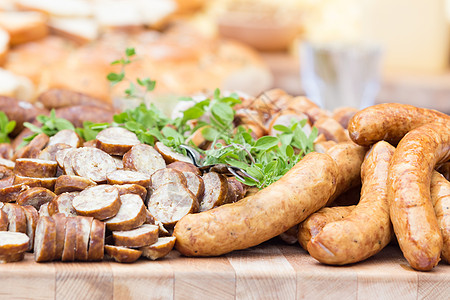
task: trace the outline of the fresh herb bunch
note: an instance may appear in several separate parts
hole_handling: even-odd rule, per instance
[[[131,80],[126,77],[125,70],[126,66],[133,62],[132,58],[136,55],[135,48],[127,48],[125,51],[125,57],[118,60],[112,62],[111,65],[120,65],[121,69],[119,73],[112,72],[107,75],[107,78],[113,86],[125,80],[129,82],[129,87],[124,91],[127,97],[141,98],[145,98],[146,93],[154,90],[156,83],[157,82],[148,78],[137,78],[135,83]]]
[[[12,120],[11,122],[3,111],[0,111],[0,143],[9,143],[10,141],[8,134],[12,132],[14,130],[16,123],[16,121]]]
[[[111,126],[111,124],[109,123],[94,123],[90,121],[87,121],[83,122],[83,128],[76,128],[75,131],[86,141],[90,141],[96,139],[97,134],[104,129],[105,129]]]

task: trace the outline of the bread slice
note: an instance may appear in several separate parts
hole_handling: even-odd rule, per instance
[[[99,35],[99,27],[96,21],[92,19],[86,18],[71,18],[55,17],[51,17],[48,24],[51,32],[55,34],[73,41],[78,44],[84,44],[93,41],[97,39]]]
[[[5,96],[11,97],[20,100],[30,101],[33,97],[35,92],[35,88],[32,82],[27,78],[22,76],[18,76],[10,72],[0,68],[0,95]]]
[[[144,22],[138,5],[133,1],[124,0],[110,1],[101,0],[97,1],[94,9],[95,13],[95,17],[101,27],[106,30],[111,29],[119,29],[123,30],[132,31],[141,29]]]
[[[9,33],[10,37],[10,44],[15,45],[24,43],[35,40],[38,40],[48,35],[47,20],[46,16],[44,14],[37,12],[17,12],[0,12],[0,27],[4,29]]]
[[[56,16],[69,17],[88,17],[92,15],[92,7],[89,1],[83,0],[39,0],[40,1],[32,0],[17,0],[16,3],[17,7],[24,10],[31,10],[40,12],[44,13],[48,15]]]

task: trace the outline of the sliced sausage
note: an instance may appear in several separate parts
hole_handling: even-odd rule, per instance
[[[43,178],[52,177],[56,176],[57,164],[55,161],[44,160],[29,158],[22,158],[20,159],[16,159],[14,171],[16,174],[28,177],[32,177]]]
[[[341,107],[339,108],[338,108],[333,111],[332,118],[336,120],[344,129],[347,129],[349,121],[359,110],[355,108],[351,107]]]
[[[183,172],[184,178],[185,176],[187,188],[191,191],[198,200],[199,201],[201,201],[203,197],[205,189],[205,187],[203,179],[199,176],[191,172]]]
[[[105,223],[96,219],[93,219],[91,226],[88,251],[88,261],[100,261],[103,259],[104,253],[105,229]]]
[[[140,185],[134,184],[125,184],[123,185],[113,185],[118,189],[119,193],[119,196],[127,194],[134,194],[138,195],[143,199],[141,200],[146,201],[147,195],[147,189]]]
[[[65,149],[69,149],[73,148],[73,147],[63,143],[55,143],[57,144],[48,145],[47,147],[40,151],[38,158],[38,159],[52,161],[57,161],[56,158],[58,151]]]
[[[1,209],[3,207],[0,207],[0,227],[0,231],[7,231],[8,229],[9,224],[8,215],[2,210]]]
[[[6,203],[2,208],[3,211],[7,214],[9,226],[8,227],[8,231],[27,233],[27,221],[25,213],[21,206],[16,204],[10,203]]]
[[[335,190],[338,173],[337,166],[333,159],[328,155],[313,152],[308,154],[280,179],[266,188],[249,197],[235,203],[229,204],[198,214],[189,214],[179,221],[175,227],[174,234],[177,239],[176,247],[184,256],[217,256],[234,250],[243,249],[257,245],[278,235],[307,218],[311,214],[324,206]]]
[[[113,258],[116,261],[120,263],[130,263],[134,262],[138,260],[142,254],[141,250],[132,249],[124,247],[108,245],[105,245],[104,249],[105,249],[106,254]]]
[[[54,190],[56,194],[60,194],[68,192],[72,192],[81,191],[91,186],[95,186],[96,184],[95,182],[90,179],[84,177],[73,175],[62,175],[57,178],[55,183]]]
[[[218,173],[214,172],[210,172],[204,175],[203,174],[203,179],[205,187],[205,192],[199,207],[200,212],[208,210],[223,204],[227,196],[228,190],[228,183],[226,177]]]
[[[311,215],[300,224],[298,230],[298,240],[303,249],[307,250],[307,246],[308,242],[320,232],[326,224],[336,221],[341,220],[349,215],[355,206],[345,206],[329,207],[325,207],[316,212]]]
[[[130,230],[140,226],[145,222],[146,218],[146,211],[145,206],[142,200],[138,195],[132,194],[128,194],[120,196],[121,205],[119,210],[117,214],[113,217],[109,219],[105,220],[106,225],[108,229],[113,230]]]
[[[27,251],[29,244],[29,237],[24,233],[4,231],[0,231],[0,255],[12,255],[17,253],[21,253]]]
[[[158,239],[159,227],[155,225],[144,224],[139,227],[132,230],[124,231],[113,231],[112,235],[113,235],[114,242],[116,246],[123,246],[133,248],[144,247],[155,243]]]
[[[443,242],[442,236],[430,197],[430,190],[431,176],[436,164],[448,161],[450,154],[450,122],[445,123],[432,123],[424,125],[409,132],[399,143],[390,164],[388,184],[389,190],[390,215],[396,236],[403,254],[413,268],[419,270],[430,270],[439,263]]]
[[[70,148],[62,149],[61,149],[55,153],[55,159],[58,165],[61,169],[64,169],[64,164],[65,156],[75,148],[72,147],[68,147]]]
[[[392,230],[389,215],[388,191],[387,182],[389,164],[394,153],[395,148],[386,142],[380,141],[374,145],[367,153],[361,168],[362,186],[360,201],[348,216],[341,220],[329,223],[323,227],[321,231],[311,239],[306,248],[312,257],[323,263],[337,265],[341,265],[359,262],[368,258],[378,253],[391,241],[392,235]]]
[[[72,205],[73,199],[80,193],[76,192],[72,192],[68,193],[63,193],[54,198],[49,204],[48,206],[48,210],[50,215],[53,215],[57,213],[63,213],[66,217],[72,216],[76,216],[76,212]]]
[[[88,259],[88,249],[91,226],[93,219],[92,217],[82,217],[78,216],[77,233],[75,251],[75,259],[81,261],[87,261]]]
[[[53,192],[45,188],[39,187],[33,187],[24,191],[19,194],[17,200],[16,200],[18,204],[23,206],[26,205],[30,205],[34,207],[38,210],[42,204],[47,203],[53,200],[56,196]]]
[[[31,187],[42,187],[51,190],[53,190],[57,178],[55,177],[43,178],[29,177],[18,175],[16,175],[14,179],[14,186],[17,185],[21,186],[25,185]]]
[[[317,120],[314,124],[314,125],[318,130],[319,133],[324,134],[326,139],[328,140],[332,140],[338,143],[342,142],[346,142],[350,141],[350,139],[344,128],[338,123],[335,119],[327,117],[325,117]]]
[[[236,202],[244,198],[246,191],[245,186],[234,177],[228,177],[227,179],[228,187],[228,191],[225,203],[231,203]]]
[[[148,208],[149,212],[165,225],[172,226],[184,216],[190,213],[198,212],[198,200],[184,185],[173,183],[168,183],[155,190],[149,199],[148,204]]]
[[[151,186],[153,190],[155,190],[159,188],[159,187],[168,183],[173,183],[182,185],[187,186],[187,182],[185,177],[182,172],[179,171],[174,169],[165,168],[157,171],[151,176]]]
[[[6,167],[7,168],[11,170],[13,170],[15,166],[15,164],[12,160],[0,158],[0,166]]]
[[[14,183],[14,185],[6,187],[0,188],[0,202],[6,202],[4,203],[10,202],[14,202],[17,198],[20,193],[25,190],[28,189],[28,186]]]
[[[111,155],[124,155],[128,151],[135,145],[139,144],[140,142],[135,133],[121,127],[110,127],[103,130],[97,134],[96,139],[96,147]]]
[[[197,167],[193,164],[189,162],[177,161],[174,162],[167,165],[167,168],[175,169],[184,173],[185,172],[191,172],[195,174],[196,175],[201,176],[202,174],[198,167]]]
[[[117,170],[110,173],[106,176],[108,184],[115,184],[119,185],[126,184],[135,184],[140,185],[146,188],[150,187],[150,177],[148,174],[135,171],[127,170]]]
[[[36,227],[35,235],[34,254],[35,261],[38,262],[52,261],[55,257],[56,243],[56,229],[55,222],[52,217],[41,216]]]
[[[2,166],[0,166],[0,188],[12,186],[13,185],[15,176],[12,170],[6,167]]]
[[[112,155],[112,157],[114,160],[116,164],[117,169],[124,169],[123,161],[122,160],[122,156],[118,156]]]
[[[39,213],[39,217],[46,216],[50,216],[48,208],[49,207],[49,203],[46,203],[42,205],[41,206],[38,212]]]
[[[34,242],[35,230],[38,222],[39,216],[38,212],[33,206],[27,205],[26,206],[22,206],[22,208],[26,216],[27,228],[26,233],[30,240],[29,250],[33,250],[34,246]]]
[[[156,142],[155,144],[155,148],[162,156],[166,163],[166,164],[170,164],[174,162],[179,162],[192,163],[191,159],[190,159],[184,155],[181,154],[176,152],[171,148],[165,145],[161,142]]]
[[[37,135],[29,142],[29,144],[20,149],[16,151],[13,157],[13,161],[14,160],[21,158],[36,158],[38,157],[40,152],[47,144],[49,140],[49,138],[46,134],[42,133]]]
[[[75,259],[76,242],[77,236],[77,230],[79,219],[76,217],[67,217],[66,222],[66,226],[63,251],[61,260],[64,261],[74,261]]]
[[[52,215],[52,217],[55,223],[56,234],[55,237],[55,253],[54,260],[61,260],[62,258],[65,240],[66,226],[66,221],[67,219],[65,215],[61,213],[56,213],[58,214]]]
[[[25,256],[25,252],[19,252],[21,253],[16,253],[9,255],[0,255],[0,263],[8,263],[21,261],[23,260]]]
[[[8,160],[12,159],[13,155],[13,148],[10,143],[0,143],[0,158],[6,159]]]
[[[151,175],[158,170],[166,167],[165,161],[161,155],[152,147],[148,145],[144,144],[139,144],[132,147],[128,152],[124,154],[123,158],[124,168],[134,170]]]
[[[442,251],[441,256],[447,263],[450,263],[450,182],[445,179],[442,175],[437,172],[433,172],[431,183],[431,192],[430,192],[439,227],[441,230],[443,238],[443,247]]]
[[[355,114],[349,122],[348,128],[351,139],[356,143],[360,145],[367,146],[376,143],[377,141],[384,140],[394,145],[398,143],[406,133],[425,124],[433,122],[449,122],[450,116],[435,110],[415,107],[411,105],[392,103],[387,103],[371,106],[362,110]]]
[[[77,148],[75,153],[72,158],[72,164],[75,174],[84,177],[88,178],[98,183],[106,182],[106,175],[112,172],[117,169],[114,159],[109,155],[103,151],[96,148],[83,147],[81,148]]]
[[[121,202],[117,188],[113,186],[107,185],[100,185],[96,186],[90,187],[84,190],[74,197],[72,204],[77,213],[84,216],[90,216],[102,220],[110,218],[117,214],[121,206]]]
[[[65,129],[56,133],[54,136],[50,137],[47,147],[50,146],[57,144],[65,144],[74,148],[80,147],[83,145],[83,141],[81,137],[74,131],[69,129]]]
[[[154,260],[161,258],[165,256],[172,250],[174,246],[176,241],[176,237],[161,237],[160,239],[159,237],[157,242],[151,245],[140,248],[141,251],[143,256],[149,259]]]

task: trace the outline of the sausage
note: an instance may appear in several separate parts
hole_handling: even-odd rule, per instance
[[[104,248],[105,249],[105,253],[111,257],[116,261],[122,263],[130,263],[134,262],[138,260],[142,254],[142,251],[140,250],[117,246],[107,245],[105,245]]]
[[[27,145],[20,149],[16,150],[15,154],[14,152],[13,160],[15,160],[19,158],[36,158],[38,157],[40,152],[47,144],[49,140],[49,138],[46,134],[42,133],[37,135],[36,135]]]
[[[0,255],[11,255],[24,252],[28,249],[29,243],[29,237],[25,234],[16,232],[0,231]]]
[[[181,184],[179,185],[187,186],[187,182],[186,178],[183,174],[183,173],[175,169],[166,168],[156,171],[151,177],[151,186],[153,190],[155,190],[164,185],[168,183]]]
[[[338,166],[339,174],[336,185],[336,190],[332,197],[328,200],[327,205],[329,205],[340,195],[346,191],[361,184],[360,170],[367,150],[367,148],[359,146],[352,142],[347,142],[345,143],[340,143],[329,149],[326,153],[332,157]]]
[[[33,250],[34,246],[34,240],[35,232],[39,217],[38,211],[32,206],[28,205],[24,206],[21,206],[26,216],[27,227],[26,232],[27,236],[30,238],[29,249],[27,250]]]
[[[21,253],[16,253],[9,255],[0,255],[0,263],[8,263],[21,261],[23,260],[25,256],[25,252],[19,252]]]
[[[313,124],[318,120],[321,118],[327,118],[331,117],[330,113],[316,106],[317,107],[312,107],[308,109],[304,112],[308,117],[310,121],[311,124]]]
[[[115,184],[119,185],[126,184],[135,184],[143,186],[144,188],[148,188],[150,185],[151,180],[149,175],[148,174],[135,171],[127,170],[116,170],[106,175],[107,180],[108,184]]]
[[[159,237],[157,242],[151,245],[143,247],[138,250],[142,250],[142,256],[143,256],[149,259],[154,260],[161,258],[167,255],[172,250],[174,246],[176,241],[176,237],[161,237],[160,239]]]
[[[67,219],[65,215],[61,213],[58,213],[52,216],[52,217],[55,223],[55,228],[56,232],[55,239],[55,251],[54,260],[61,260],[63,252],[65,240],[66,225],[66,221]]]
[[[57,213],[63,213],[66,217],[72,216],[76,216],[76,212],[72,205],[73,199],[73,198],[79,194],[79,192],[72,192],[68,193],[63,193],[54,198],[48,205],[48,207],[49,215],[53,215]]]
[[[123,158],[124,168],[134,170],[151,175],[158,170],[166,167],[165,161],[161,155],[152,147],[148,145],[144,144],[139,144],[132,147],[128,152],[124,154]]]
[[[53,136],[49,138],[49,141],[47,147],[50,146],[57,144],[65,144],[74,148],[80,147],[83,145],[83,141],[81,137],[74,131],[69,129],[65,129],[58,132]]]
[[[435,122],[450,122],[450,116],[434,110],[415,107],[411,105],[391,103],[379,104],[366,108],[355,114],[349,122],[348,128],[351,139],[356,143],[363,146],[368,146],[378,141],[383,140],[395,145],[400,141],[405,134],[414,129],[428,123]]]
[[[72,192],[81,191],[91,186],[95,186],[96,184],[95,182],[90,179],[84,177],[73,175],[61,175],[56,179],[54,188],[55,194],[60,194],[68,192]]]
[[[59,108],[55,109],[55,113],[57,118],[63,118],[69,121],[76,127],[83,128],[83,122],[88,121],[99,123],[113,123],[113,117],[114,113],[113,111],[93,106],[75,105],[77,106],[72,106]]]
[[[60,168],[64,169],[64,166],[65,156],[73,150],[75,149],[71,147],[68,148],[64,149],[60,149],[60,150],[56,152],[55,156],[55,160]],[[72,172],[73,174],[73,171]]]
[[[39,210],[40,206],[53,200],[56,196],[53,192],[45,188],[41,187],[33,187],[31,188],[26,190],[20,193],[17,198],[17,204],[24,206],[25,205],[30,205]]]
[[[138,195],[132,194],[129,194],[120,196],[121,205],[119,210],[115,216],[105,221],[108,230],[130,230],[138,227],[145,222],[147,217],[146,210],[145,206],[142,200]]]
[[[6,203],[2,208],[3,211],[7,214],[9,226],[8,227],[8,231],[27,233],[27,221],[25,213],[21,206],[16,204],[10,203]]]
[[[128,151],[135,145],[139,144],[140,142],[135,133],[121,127],[110,127],[103,130],[97,134],[96,141],[96,146],[100,149],[111,155],[124,155]]]
[[[332,118],[336,120],[344,129],[348,129],[348,124],[350,120],[359,110],[355,108],[351,107],[342,107],[335,109],[332,114]]]
[[[13,157],[13,148],[10,143],[0,143],[0,158],[1,158],[9,160]]]
[[[203,179],[199,176],[191,172],[183,172],[183,174],[186,180],[186,185],[187,187],[197,199],[199,201],[201,201],[203,197],[205,188]]]
[[[118,189],[119,193],[119,196],[127,194],[135,194],[139,195],[142,199],[144,201],[146,201],[147,195],[147,189],[140,185],[134,184],[124,184],[122,185],[113,185]]]
[[[172,226],[184,216],[190,213],[198,212],[198,201],[194,195],[189,191],[185,185],[174,183],[168,183],[155,190],[149,199],[148,204],[148,209],[150,213],[165,225]]]
[[[100,261],[103,259],[104,253],[105,227],[105,223],[100,221],[96,219],[93,219],[91,226],[88,251],[88,261]]]
[[[17,184],[14,181],[14,185],[6,187],[0,188],[0,202],[6,202],[4,203],[10,202],[14,202],[17,198],[20,193],[25,190],[28,189],[28,185]]]
[[[22,158],[17,160],[16,158],[14,171],[16,174],[28,177],[34,177],[41,178],[52,177],[56,176],[57,164],[55,161],[44,160],[29,158]]]
[[[450,122],[445,123],[432,123],[424,125],[409,132],[399,143],[392,159],[389,171],[388,187],[390,207],[390,215],[397,239],[403,254],[413,268],[419,270],[431,270],[439,261],[443,243],[442,237],[430,197],[430,186],[432,172],[436,164],[447,161],[450,156]]]
[[[245,186],[234,177],[228,177],[227,179],[228,189],[227,196],[225,202],[226,203],[231,203],[236,202],[244,198],[246,191]]]
[[[29,187],[42,187],[51,190],[53,190],[57,177],[41,178],[29,177],[18,175],[16,175],[14,179],[14,184],[12,187],[17,186],[15,185],[20,186],[24,188],[25,185]],[[0,192],[1,194],[1,189]]]
[[[450,182],[445,179],[442,175],[437,172],[433,172],[431,180],[431,187],[430,191],[431,197],[439,227],[441,231],[443,238],[443,247],[442,251],[441,256],[447,263],[450,263]]]
[[[91,226],[93,219],[92,217],[82,217],[78,216],[77,231],[76,239],[75,254],[75,259],[81,261],[88,261],[88,249],[89,241]]]
[[[2,210],[1,209],[3,207],[0,207],[0,227],[0,231],[7,231],[8,229],[9,224],[8,215]]]
[[[205,187],[204,195],[200,203],[199,210],[200,212],[208,210],[221,205],[225,202],[228,192],[228,183],[226,177],[218,173],[214,172],[210,172],[204,175],[203,174],[203,179]]]
[[[13,170],[15,165],[15,164],[12,160],[0,158],[0,166],[2,166],[7,168],[11,170]]]
[[[181,154],[176,152],[169,147],[164,145],[162,142],[156,142],[155,145],[155,150],[159,152],[162,156],[166,163],[166,164],[170,164],[175,162],[179,162],[192,163],[191,159]]]
[[[298,241],[303,249],[307,250],[307,245],[311,238],[316,236],[323,228],[326,224],[340,220],[348,216],[354,208],[356,206],[352,205],[352,206],[329,207],[325,207],[316,212],[312,214],[301,223],[298,228]]]
[[[72,164],[75,174],[84,177],[88,178],[95,182],[99,183],[106,182],[106,175],[111,172],[117,169],[114,159],[109,155],[103,151],[96,148],[83,147],[75,149],[75,153],[72,157]]]
[[[75,259],[76,242],[77,236],[77,230],[78,222],[79,222],[77,217],[67,217],[66,222],[66,226],[63,251],[61,260],[64,261],[74,261]]]
[[[335,141],[331,140],[327,141],[325,141],[314,143],[314,151],[317,152],[321,153],[325,153],[331,148],[337,144]]]
[[[38,100],[41,103],[48,109],[65,107],[78,105],[93,106],[108,110],[114,109],[107,103],[98,99],[85,94],[70,90],[57,88],[53,88],[47,90],[39,95]]]
[[[114,217],[118,212],[121,206],[121,202],[117,188],[113,186],[107,185],[99,185],[90,187],[84,190],[74,197],[72,204],[74,208],[79,215],[86,216],[90,216],[102,220]]]
[[[34,252],[34,257],[36,262],[52,261],[55,257],[56,243],[56,230],[55,221],[50,217],[45,216],[41,216],[36,227],[35,237]]]
[[[302,221],[311,214],[324,206],[335,190],[338,173],[337,166],[333,159],[328,154],[309,153],[280,179],[265,189],[261,190],[251,197],[245,198],[235,203],[225,205],[202,213],[187,215],[178,222],[174,230],[174,235],[177,239],[176,248],[183,254],[187,256],[216,256],[235,250],[243,249],[257,245],[278,235]]]
[[[137,248],[147,246],[153,244],[158,241],[158,237],[159,227],[155,225],[144,224],[139,227],[132,230],[124,231],[113,231],[112,235],[116,246],[121,246],[133,248]]]
[[[311,256],[323,263],[337,265],[343,265],[358,262],[366,259],[374,255],[383,249],[390,241],[392,237],[392,230],[389,217],[389,207],[387,189],[387,181],[389,164],[396,149],[387,142],[381,141],[374,145],[367,153],[361,168],[362,186],[360,201],[348,216],[341,220],[326,224],[320,232],[311,238],[307,245],[307,249]]]
[[[314,125],[318,130],[319,134],[324,134],[324,135],[327,140],[331,140],[337,142],[337,143],[350,141],[350,139],[347,133],[343,127],[342,128],[341,124],[334,119],[329,117],[322,117],[315,122]]]
[[[53,161],[57,161],[56,158],[57,152],[64,149],[70,149],[73,147],[64,143],[54,143],[56,144],[48,145],[47,147],[40,151],[39,156],[38,154],[38,159],[45,160]]]
[[[175,169],[182,172],[191,172],[195,174],[196,175],[201,176],[202,174],[198,167],[191,163],[179,161],[176,161],[167,165],[167,168]]]
[[[14,181],[15,176],[13,172],[13,171],[6,167],[2,166],[0,166],[0,188],[12,186]]]

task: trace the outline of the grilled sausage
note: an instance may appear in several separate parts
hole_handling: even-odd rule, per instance
[[[124,167],[129,169],[134,170],[151,175],[158,170],[166,167],[165,161],[161,155],[152,147],[148,145],[144,144],[139,144],[132,147],[123,157]]]
[[[441,231],[443,238],[443,247],[442,251],[441,256],[447,263],[450,263],[450,182],[445,179],[442,175],[437,172],[433,172],[431,182],[431,190],[430,192],[439,227]]]
[[[147,246],[155,243],[158,239],[159,227],[155,225],[145,224],[141,226],[132,230],[124,231],[113,231],[112,235],[113,235],[114,242],[116,246],[123,246],[127,247],[136,248]]]
[[[124,155],[128,151],[135,145],[139,144],[140,142],[135,133],[132,132],[124,128],[118,127],[110,127],[103,130],[97,134],[96,141],[96,146],[100,149],[111,155]]]
[[[34,187],[29,189],[28,189],[20,193],[17,198],[17,204],[24,206],[26,205],[30,205],[39,210],[40,206],[53,200],[56,196],[53,192],[45,188],[39,187]]]
[[[121,202],[120,200],[118,191],[116,187],[108,185],[99,185],[97,186],[90,187],[84,190],[74,197],[72,204],[77,213],[84,216],[90,216],[102,220],[114,217],[118,212],[121,206]]]
[[[16,253],[20,253],[24,252],[28,249],[29,243],[29,237],[25,234],[16,232],[0,231],[0,255],[12,255]]]
[[[161,258],[167,255],[172,250],[174,246],[176,241],[176,237],[160,237],[157,242],[151,245],[143,247],[138,250],[142,250],[142,256],[143,256],[149,259],[154,260]]]
[[[72,164],[75,174],[90,179],[95,182],[99,183],[106,182],[106,175],[117,169],[116,164],[113,158],[109,155],[103,151],[96,148],[85,147],[75,149],[75,153],[72,157]]]
[[[107,245],[105,245],[104,248],[105,249],[105,253],[111,257],[116,261],[122,263],[130,263],[134,262],[138,260],[142,254],[142,251],[140,250],[117,246]]]
[[[115,216],[105,221],[107,228],[111,230],[130,230],[138,227],[145,222],[147,217],[146,210],[145,206],[142,200],[138,195],[132,194],[129,194],[120,196],[121,205],[119,210]]]

